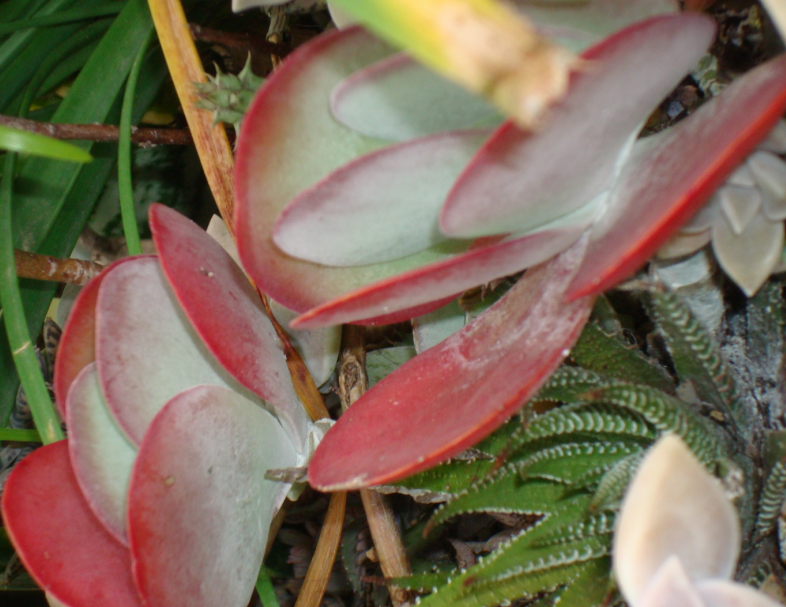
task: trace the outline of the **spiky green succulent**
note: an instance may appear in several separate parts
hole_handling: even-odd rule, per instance
[[[242,120],[254,95],[264,81],[264,78],[256,76],[251,69],[251,59],[250,54],[245,65],[238,75],[225,73],[216,65],[216,76],[208,75],[208,83],[194,83],[200,98],[197,102],[198,107],[214,112],[214,123],[224,122],[233,126],[236,132],[239,132]]]
[[[646,310],[668,354],[669,371],[628,340],[608,301],[601,299],[590,322],[566,362],[541,390],[532,403],[541,413],[518,416],[474,448],[472,458],[459,458],[403,481],[398,489],[423,501],[446,499],[427,524],[430,531],[459,515],[474,513],[504,513],[528,515],[537,521],[467,569],[432,571],[397,580],[397,584],[424,594],[420,604],[430,607],[492,606],[523,598],[554,604],[583,607],[617,604],[619,600],[610,571],[610,553],[616,512],[626,487],[649,445],[665,432],[679,435],[709,470],[727,480],[740,476],[740,466],[750,473],[737,429],[747,424],[735,382],[717,344],[678,296],[657,286],[642,294]],[[771,531],[786,492],[783,463],[774,467],[759,504],[758,536]]]

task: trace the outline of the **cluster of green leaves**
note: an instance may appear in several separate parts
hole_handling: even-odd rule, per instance
[[[736,389],[718,348],[678,296],[656,289],[643,294],[648,313],[667,348],[673,368],[668,370],[629,341],[609,303],[600,298],[592,318],[566,362],[541,390],[528,409],[533,413],[511,420],[466,456],[405,480],[399,490],[421,497],[448,498],[427,523],[430,530],[457,516],[472,513],[506,513],[522,515],[537,522],[523,527],[513,538],[465,570],[430,572],[398,580],[402,586],[428,594],[421,603],[430,607],[496,605],[527,597],[551,605],[558,596],[560,605],[588,607],[611,604],[618,600],[610,573],[610,554],[615,516],[626,487],[646,448],[662,433],[671,432],[681,436],[699,458],[713,471],[734,469],[728,462],[735,449],[722,424],[735,425]]]

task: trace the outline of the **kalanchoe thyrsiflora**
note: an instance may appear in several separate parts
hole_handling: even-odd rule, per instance
[[[786,122],[780,121],[766,140],[731,175],[725,184],[714,194],[709,203],[686,224],[658,253],[658,257],[665,259],[677,258],[693,252],[711,242],[713,252],[723,270],[749,296],[754,295],[770,275],[785,270],[783,259],[784,239],[784,221],[786,217],[786,164],[782,157],[786,152]]]
[[[722,484],[708,472],[679,438],[668,434],[651,447],[628,488],[619,516],[613,544],[613,569],[621,592],[631,607],[779,607],[779,603],[752,587],[731,581],[733,576],[740,548],[740,524],[736,510],[725,494]]]
[[[16,467],[8,479],[2,502],[4,523],[26,568],[56,604],[79,607],[97,604],[132,606],[221,605],[244,607],[251,596],[264,553],[271,519],[290,490],[290,485],[265,479],[266,470],[302,466],[325,429],[310,423],[294,391],[280,343],[256,291],[229,255],[197,226],[167,207],[158,204],[151,208],[151,225],[160,257],[134,257],[117,262],[84,288],[75,304],[65,328],[56,365],[55,391],[68,426],[69,439],[36,450]]]
[[[494,307],[449,340],[403,366],[362,397],[328,435],[310,465],[309,481],[325,490],[388,482],[443,460],[490,432],[527,400],[567,354],[589,311],[592,296],[633,273],[692,215],[774,125],[786,105],[786,57],[775,58],[744,76],[685,120],[658,135],[635,141],[648,115],[697,63],[714,38],[714,24],[702,15],[678,14],[647,19],[606,38],[582,55],[592,68],[575,75],[565,99],[551,110],[549,123],[533,134],[506,122],[493,133],[463,126],[494,123],[494,110],[457,88],[427,78],[413,62],[357,28],[321,36],[291,55],[260,91],[245,120],[237,155],[237,224],[240,258],[258,286],[292,309],[306,312],[294,322],[302,328],[349,322],[392,322],[423,314],[469,288],[544,262]]]

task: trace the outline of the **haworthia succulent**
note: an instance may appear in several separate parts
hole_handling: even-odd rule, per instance
[[[759,511],[756,523],[756,532],[757,536],[763,536],[773,531],[779,513],[786,497],[786,461],[780,459],[772,468],[766,479],[759,502]]]
[[[537,477],[569,484],[573,484],[588,472],[600,467],[609,467],[622,457],[641,450],[643,446],[619,441],[589,440],[584,442],[574,442],[561,444],[541,450],[524,460],[520,465],[520,471],[523,478]]]
[[[602,478],[599,485],[592,498],[590,508],[595,511],[599,511],[611,509],[616,509],[632,476],[643,458],[645,452],[638,452],[618,461]]]

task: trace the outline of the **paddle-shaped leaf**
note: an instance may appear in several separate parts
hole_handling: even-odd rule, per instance
[[[317,450],[309,468],[309,483],[320,489],[336,490],[390,482],[438,463],[468,447],[503,423],[535,392],[566,356],[591,310],[592,298],[565,304],[561,296],[583,255],[583,240],[555,259],[532,270],[494,306],[464,329],[405,364],[379,383],[352,406],[327,435]]]
[[[275,220],[286,204],[298,194],[349,161],[383,146],[386,142],[351,131],[330,116],[329,101],[332,88],[345,77],[393,53],[392,49],[358,28],[323,35],[296,50],[269,79],[255,99],[244,120],[238,144],[235,180],[237,195],[237,236],[239,253],[244,266],[257,287],[287,308],[302,312],[353,289],[422,265],[447,258],[466,249],[467,243],[444,244],[397,261],[350,268],[331,268],[295,259],[285,254],[273,243],[272,233]],[[386,322],[401,321],[439,306],[430,306],[384,318]]]
[[[534,136],[509,123],[502,126],[482,149],[456,183],[443,209],[440,225],[446,234],[456,237],[478,236],[532,229],[578,208],[610,188],[632,139],[653,109],[696,64],[713,40],[715,28],[711,20],[699,14],[678,14],[653,18],[625,29],[588,50],[583,57],[590,62],[586,71],[573,77],[568,94],[552,111],[548,125]]]
[[[734,570],[740,543],[740,526],[736,511],[725,495],[720,482],[709,474],[680,439],[672,435],[667,435],[656,443],[641,464],[625,496],[617,527],[614,548],[614,571],[621,590],[627,599],[635,604],[642,598],[647,587],[670,557],[676,556],[690,579],[729,578]]]
[[[217,386],[199,386],[176,395],[155,417],[140,447],[129,490],[129,538],[134,561],[134,574],[142,596],[152,605],[175,605],[244,607],[249,601],[262,560],[272,518],[290,486],[264,479],[268,468],[283,468],[298,465],[297,450],[281,426],[272,415],[236,393]]]
[[[640,141],[624,168],[610,199],[608,211],[592,229],[592,240],[582,267],[569,291],[569,297],[599,292],[612,286],[639,268],[679,226],[690,218],[729,174],[773,127],[786,107],[786,56],[781,55],[737,79],[720,95],[714,98],[686,119],[657,135]],[[688,145],[692,153],[684,153]]]
[[[137,450],[117,426],[104,401],[94,363],[90,363],[78,376],[69,392],[67,422],[69,430],[69,450],[73,469],[83,494],[98,518],[117,540],[127,546],[127,495],[128,485]]]
[[[242,270],[220,245],[193,222],[166,206],[157,204],[150,208],[150,223],[162,267],[182,309],[201,339],[222,366],[244,386],[273,406],[279,416],[287,424],[292,435],[302,442],[307,434],[308,421],[293,388],[282,347],[258,295]]]
[[[69,607],[98,604],[122,607],[142,607],[143,603],[136,590],[131,573],[130,552],[112,536],[97,519],[84,499],[70,465],[66,440],[38,448],[17,465],[8,478],[2,495],[2,513],[5,526],[26,569],[43,589],[60,603]]]

